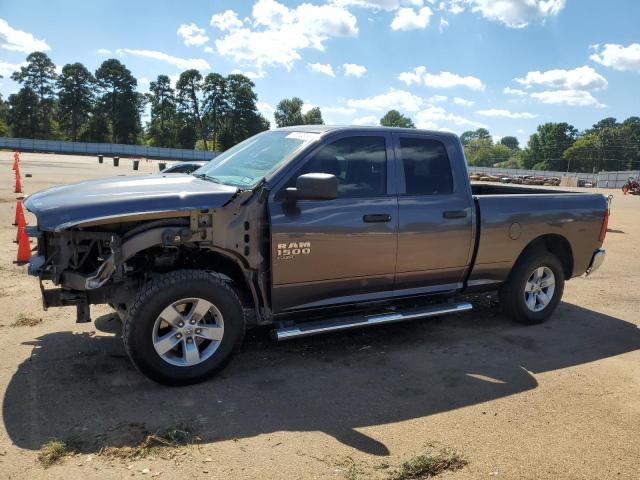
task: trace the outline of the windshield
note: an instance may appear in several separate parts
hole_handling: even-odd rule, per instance
[[[319,134],[306,132],[276,131],[268,131],[252,137],[231,148],[213,159],[206,165],[195,171],[192,175],[217,182],[244,188],[251,188],[270,173],[274,171],[292,154],[306,144],[319,138]]]

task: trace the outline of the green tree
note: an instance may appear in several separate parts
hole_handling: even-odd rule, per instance
[[[314,107],[303,114],[303,124],[308,125],[324,125],[324,120],[323,120],[321,111],[319,107]]]
[[[105,113],[110,125],[112,143],[136,143],[141,130],[140,113],[143,103],[142,96],[136,91],[137,81],[126,67],[116,59],[108,59],[102,63],[96,72],[95,77],[102,94],[99,101],[100,105],[98,110]]]
[[[227,90],[228,89],[227,80],[221,75],[217,73],[210,73],[205,77],[203,85],[204,100],[203,101],[203,113],[207,119],[207,123],[212,131],[213,147],[214,150],[218,148],[219,138],[224,126],[225,119],[229,112],[229,100]]]
[[[40,130],[39,102],[37,94],[31,88],[23,87],[15,94],[10,95],[8,99],[9,107],[8,118],[13,137],[24,138],[40,138]]]
[[[246,139],[253,135],[269,128],[269,122],[258,112],[256,104],[257,96],[253,89],[255,85],[249,78],[241,74],[232,74],[226,77],[227,89],[227,99],[229,111],[225,117],[224,128],[220,135],[220,148],[224,150]]]
[[[506,137],[502,137],[499,143],[507,147],[512,150],[518,150],[519,148],[519,143],[517,138],[513,136],[504,136]]]
[[[52,138],[55,127],[53,123],[54,99],[54,93],[55,81],[57,77],[55,70],[55,65],[45,53],[39,52],[33,52],[27,56],[26,60],[27,64],[12,74],[11,78],[22,85],[22,89],[28,89],[35,93],[37,100],[36,105],[29,105],[35,109],[34,115],[37,123],[32,124],[31,138]],[[23,91],[22,101],[32,96],[28,93]]]
[[[563,153],[563,157],[567,164],[567,171],[576,172],[592,172],[598,170],[601,159],[598,136],[594,133],[589,133],[577,138],[575,142],[567,149]]]
[[[3,98],[0,93],[0,136],[4,137],[9,136],[8,117],[9,119],[9,107],[8,103]],[[0,79],[4,77],[0,74]]]
[[[392,127],[411,128],[415,128],[415,124],[413,122],[409,117],[405,116],[398,111],[392,109],[387,112],[380,120],[380,126]]]
[[[80,131],[89,122],[94,100],[94,93],[95,79],[82,63],[78,63],[64,65],[63,70],[57,81],[58,93],[58,114],[60,126],[65,135],[73,141],[77,141]]]
[[[488,130],[484,128],[480,128],[474,131],[466,131],[461,134],[460,140],[463,146],[467,146],[474,141],[480,141],[484,145],[489,144],[489,145],[493,144],[493,139]]]
[[[563,157],[564,151],[571,146],[577,137],[578,132],[573,126],[565,122],[561,123],[546,123],[538,126],[536,133],[531,135],[528,144],[529,155],[525,158],[527,163],[526,168],[533,168],[545,170],[556,170],[565,171],[567,167],[567,161]]]
[[[170,78],[166,75],[159,75],[156,80],[150,83],[149,92],[147,95],[147,99],[150,105],[150,119],[147,130],[147,134],[153,145],[160,147],[175,147],[177,142],[176,107],[175,93],[171,85]]]
[[[201,73],[195,69],[190,69],[181,73],[176,85],[178,109],[184,116],[183,117],[188,125],[188,131],[197,132],[204,145],[204,149],[208,151],[207,138],[207,133],[201,112],[201,99],[203,86]],[[194,145],[187,148],[192,148],[196,145],[194,141]]]
[[[283,127],[300,125],[304,124],[302,112],[302,108],[304,104],[303,100],[298,97],[292,97],[294,98],[281,100],[276,107],[274,114],[277,127]]]

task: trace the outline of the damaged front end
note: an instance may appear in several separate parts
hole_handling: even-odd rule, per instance
[[[263,271],[266,205],[264,192],[245,190],[228,195],[223,204],[216,207],[146,213],[129,212],[125,215],[106,219],[90,219],[68,228],[43,230],[37,227],[29,227],[26,234],[37,239],[37,251],[30,260],[29,273],[39,278],[44,308],[76,305],[78,322],[90,322],[90,304],[110,304],[121,316],[125,314],[142,285],[155,275],[186,268],[220,272],[232,281],[246,286],[254,306],[265,305],[265,298],[260,292],[264,291],[259,282]],[[37,210],[28,200],[25,204],[30,211]],[[260,310],[256,308],[258,320]]]

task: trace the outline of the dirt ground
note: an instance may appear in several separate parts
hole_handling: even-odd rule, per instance
[[[388,478],[400,463],[424,452],[431,443],[454,449],[468,460],[467,467],[441,475],[447,479],[505,478],[510,479],[640,479],[640,241],[640,199],[613,191],[613,208],[606,243],[608,257],[602,269],[589,278],[576,278],[567,284],[563,303],[548,323],[530,328],[514,324],[488,306],[464,315],[392,325],[276,344],[270,342],[265,331],[250,334],[240,354],[220,376],[204,384],[182,388],[164,388],[145,379],[129,363],[118,335],[119,325],[107,308],[92,308],[93,324],[74,324],[74,308],[42,310],[37,281],[12,263],[16,255],[12,155],[0,151],[0,255],[0,389],[2,393],[2,427],[0,431],[0,478],[61,478],[105,479],[133,477],[243,479]],[[133,173],[129,159],[115,169],[107,158],[102,166],[93,158],[22,154],[22,185],[28,194],[49,186],[91,178]],[[144,432],[157,432],[178,424],[186,424],[198,435],[191,446],[162,450],[137,460],[118,459],[100,452],[105,448],[137,444]],[[53,437],[78,443],[81,452],[45,469],[37,459],[41,446]],[[141,176],[157,170],[157,162],[142,162]],[[43,320],[33,326],[10,326],[19,320]]]

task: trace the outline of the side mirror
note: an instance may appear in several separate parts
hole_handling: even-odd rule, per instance
[[[296,187],[290,187],[286,189],[287,198],[295,200],[297,199],[320,200],[329,200],[337,198],[338,188],[338,180],[336,176],[332,174],[318,173],[307,173],[298,177],[296,181]]]

